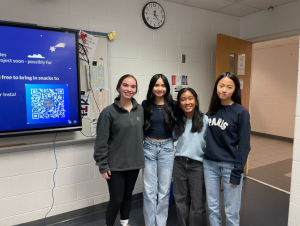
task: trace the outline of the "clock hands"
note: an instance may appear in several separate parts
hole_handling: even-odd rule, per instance
[[[154,15],[158,21],[159,23],[159,20],[156,14],[156,11],[153,11]]]

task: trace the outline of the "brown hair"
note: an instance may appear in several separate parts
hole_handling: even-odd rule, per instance
[[[136,81],[136,94],[138,90],[138,87],[137,80],[133,75],[127,74],[126,74],[122,76],[119,80],[117,84],[116,89],[119,93],[118,97],[117,95],[117,100],[120,100],[120,92],[117,90],[119,90],[122,83],[124,79],[131,77],[132,78]]]

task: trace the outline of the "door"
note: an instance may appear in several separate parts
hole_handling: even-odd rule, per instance
[[[224,72],[228,72],[229,71],[235,73],[238,77],[243,85],[242,84],[241,95],[242,104],[249,112],[250,92],[251,65],[252,49],[252,44],[251,42],[232,37],[221,34],[217,35],[216,60],[216,71],[215,78],[217,79],[218,76]],[[247,162],[244,168],[244,177],[247,173]],[[241,60],[238,63],[238,58]]]

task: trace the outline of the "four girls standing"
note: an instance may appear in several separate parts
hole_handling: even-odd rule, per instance
[[[220,203],[220,188],[221,178],[223,178],[225,201],[226,226],[238,226],[241,197],[243,171],[250,149],[250,119],[248,111],[241,104],[241,94],[239,81],[236,75],[228,72],[220,75],[215,84],[208,113],[205,115],[200,111],[198,98],[196,92],[190,88],[182,89],[178,94],[178,102],[173,102],[167,78],[161,74],[154,75],[150,82],[146,100],[139,106],[133,97],[137,90],[137,81],[132,75],[124,75],[119,81],[117,88],[119,94],[114,103],[101,112],[98,122],[98,132],[95,147],[94,157],[102,175],[107,181],[109,187],[110,199],[106,214],[106,226],[112,226],[119,210],[121,214],[121,225],[128,225],[132,192],[140,169],[143,168],[144,188],[143,212],[146,226],[165,226],[167,221],[170,189],[172,173],[174,177],[174,195],[179,223],[181,226],[206,225],[206,216],[205,203],[207,198],[208,208],[208,216],[211,226],[221,226]],[[173,171],[174,153],[172,130],[174,139],[179,141],[176,147],[174,170]],[[176,121],[173,114],[176,107]],[[143,145],[143,130],[145,137]]]

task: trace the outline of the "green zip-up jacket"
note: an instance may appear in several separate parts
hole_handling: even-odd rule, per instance
[[[133,106],[131,112],[129,112],[121,106],[119,104],[117,99],[115,99],[114,103],[103,109],[98,119],[97,128],[97,135],[94,148],[94,158],[101,174],[110,171],[123,171],[145,168],[145,161],[143,147],[143,126],[144,122],[143,107],[138,104],[135,99],[132,99],[132,104]]]

